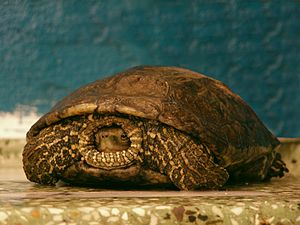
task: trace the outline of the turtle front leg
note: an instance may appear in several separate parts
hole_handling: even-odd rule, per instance
[[[25,172],[26,176],[30,181],[35,182],[40,184],[53,185],[58,181],[58,178],[55,169],[55,164],[54,166],[51,159],[53,158],[53,157],[46,146],[47,145],[42,145],[41,147],[37,146],[34,144],[28,143],[30,144],[26,144],[23,153],[23,168]],[[32,152],[31,149],[35,149]]]
[[[159,124],[153,124],[149,123],[147,126],[147,133],[145,141],[145,153],[146,161],[149,162],[149,166],[168,176],[175,186],[182,190],[204,189],[221,187],[227,181],[229,176],[226,170],[214,162],[209,150],[205,145],[196,143],[194,139],[184,133],[169,126],[162,126]]]
[[[78,161],[80,161],[80,156],[77,149],[78,143],[78,137],[75,135],[72,136],[72,132],[70,130],[73,126],[67,126],[65,127],[60,124],[52,126],[46,128],[39,133],[35,140],[27,143],[24,148],[23,155],[23,168],[25,173],[27,177],[30,181],[42,184],[50,185],[54,185],[60,178],[60,174],[68,167]]]
[[[207,148],[201,144],[197,144],[191,140],[184,145],[173,159],[169,161],[165,168],[166,173],[172,181],[179,189],[184,190],[205,189],[209,189],[218,188],[224,185],[227,181],[229,176],[226,170],[214,163],[212,158],[209,153]]]

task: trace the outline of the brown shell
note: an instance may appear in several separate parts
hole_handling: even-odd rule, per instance
[[[35,123],[27,134],[29,140],[38,133],[43,128],[59,121],[64,118],[79,115],[93,113],[93,112],[111,114],[121,113],[149,119],[157,120],[197,137],[211,147],[219,151],[226,149],[231,146],[237,149],[242,149],[255,146],[270,146],[274,147],[280,143],[268,130],[258,118],[251,108],[237,95],[235,94],[221,82],[190,70],[174,67],[162,67],[147,66],[143,67],[135,67],[102,80],[98,80],[79,89],[69,95],[56,104],[52,109]]]

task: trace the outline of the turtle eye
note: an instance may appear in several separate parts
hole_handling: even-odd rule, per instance
[[[122,140],[124,141],[128,139],[126,135],[127,134],[122,134],[121,137]]]

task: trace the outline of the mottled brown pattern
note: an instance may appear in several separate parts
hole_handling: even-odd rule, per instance
[[[228,175],[224,169],[215,164],[209,151],[204,145],[197,143],[194,139],[180,131],[156,121],[149,120],[132,117],[130,119],[123,117],[90,115],[88,116],[78,117],[66,119],[63,123],[54,124],[44,129],[37,137],[38,141],[34,144],[26,144],[24,151],[24,168],[28,178],[32,181],[47,184],[54,184],[60,179],[65,179],[69,182],[78,184],[78,177],[76,173],[82,174],[87,173],[89,177],[98,183],[104,183],[110,180],[114,181],[123,180],[129,183],[137,182],[137,176],[146,175],[143,179],[138,178],[141,185],[156,184],[157,180],[161,180],[165,183],[172,183],[180,189],[212,188],[219,187],[227,181]],[[123,155],[118,152],[102,153],[98,151],[94,139],[98,129],[108,125],[120,125],[124,129],[131,140],[131,146],[125,151]],[[136,152],[134,155],[132,146],[137,145]],[[152,176],[149,171],[155,171]],[[161,177],[162,175],[168,178]]]
[[[45,115],[31,127],[27,135],[27,144],[24,150],[24,166],[25,172],[30,180],[41,183],[54,183],[59,179],[67,178],[68,181],[75,181],[70,174],[76,175],[77,183],[86,182],[91,178],[92,182],[108,180],[124,180],[138,184],[149,183],[153,180],[175,184],[178,188],[187,190],[198,188],[214,188],[222,186],[228,179],[236,181],[245,180],[264,180],[276,176],[282,176],[287,170],[278,153],[274,150],[279,143],[276,137],[269,132],[249,106],[237,95],[232,92],[221,82],[186,69],[171,67],[155,67],[148,66],[133,68],[105,79],[96,81],[77,90],[57,103],[50,112]],[[109,153],[100,153],[94,147],[94,134],[98,127],[109,126],[113,124],[118,125],[124,130],[131,142],[131,146],[125,152]],[[127,180],[125,170],[129,170]],[[140,174],[147,174],[142,179]],[[82,181],[78,175],[82,174]]]

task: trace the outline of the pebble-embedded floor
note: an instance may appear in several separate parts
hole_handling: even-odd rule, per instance
[[[236,225],[241,224],[300,224],[300,179],[289,176],[282,179],[276,179],[269,183],[248,185],[237,187],[229,187],[220,191],[205,191],[189,192],[158,190],[119,191],[69,187],[65,186],[49,187],[36,185],[26,181],[0,181],[0,224],[48,224],[108,224],[112,223],[117,224],[228,224]]]

